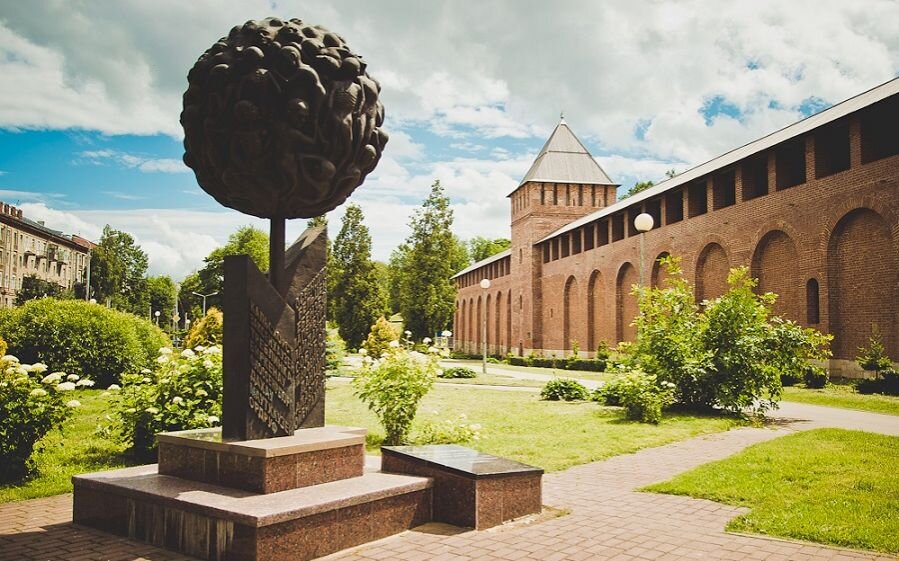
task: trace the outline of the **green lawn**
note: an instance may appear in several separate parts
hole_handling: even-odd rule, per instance
[[[497,364],[488,363],[488,368],[535,373],[546,375],[552,375],[563,378],[570,378],[591,380],[598,381],[609,381],[615,376],[612,373],[588,371],[530,367],[510,365],[505,363]],[[456,363],[461,366],[467,366],[480,372],[480,362],[475,363],[471,361],[453,360],[446,363]]]
[[[622,421],[620,409],[602,407],[593,402],[566,403],[540,401],[536,393],[485,390],[458,385],[435,387],[425,399],[419,413],[419,419],[434,421],[466,415],[466,422],[482,424],[481,438],[470,445],[487,452],[512,458],[553,471],[588,462],[717,431],[726,430],[740,423],[736,419],[678,414],[669,416],[658,426]],[[44,439],[42,450],[37,455],[38,475],[20,486],[0,486],[0,503],[71,492],[71,475],[134,465],[120,444],[94,435],[95,427],[109,411],[109,403],[100,390],[79,390],[77,397],[82,403],[75,416],[67,423],[63,432],[53,432]],[[359,400],[354,397],[348,383],[329,380],[326,401],[326,421],[330,424],[368,427],[374,443],[383,432],[376,419]]]
[[[867,411],[886,414],[899,415],[899,397],[895,396],[875,395],[868,395],[860,394],[855,390],[855,386],[848,384],[832,384],[822,389],[806,389],[802,387],[784,387],[783,400],[810,404]]]
[[[727,530],[758,533],[841,546],[899,554],[899,441],[899,437],[836,429],[821,429],[805,432],[755,445],[732,457],[702,466],[666,482],[646,487],[648,491],[692,496],[752,508],[751,512],[729,522]]]
[[[542,388],[545,382],[535,380],[519,379],[504,375],[491,373],[485,374],[479,372],[475,378],[438,378],[437,383],[468,384],[474,384],[494,386],[523,387],[527,387]]]
[[[704,434],[726,430],[740,423],[737,419],[683,414],[668,414],[659,426],[623,421],[620,408],[604,408],[593,402],[559,402],[541,401],[536,393],[499,391],[470,388],[460,385],[436,387],[426,396],[419,412],[419,419],[457,418],[460,413],[467,416],[468,421],[482,425],[481,439],[468,445],[482,451],[514,459],[552,471],[557,471],[572,466]],[[326,421],[330,424],[364,426],[374,433],[384,434],[374,416],[352,394],[349,384],[332,381],[328,383]]]
[[[53,431],[43,439],[41,450],[35,457],[38,468],[38,476],[19,486],[0,485],[0,503],[72,492],[71,475],[117,468],[133,464],[124,454],[124,447],[94,434],[95,428],[109,411],[107,398],[101,396],[102,390],[78,390],[75,396],[82,404],[62,431]]]

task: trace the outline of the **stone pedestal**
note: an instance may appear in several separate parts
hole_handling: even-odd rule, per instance
[[[159,434],[158,473],[260,493],[272,493],[360,476],[363,474],[365,430],[340,427],[323,427],[296,431],[294,436],[236,442],[222,442],[220,429],[206,429]]]
[[[402,446],[382,448],[382,471],[421,476],[433,479],[433,512],[434,520],[459,526],[472,527],[479,530],[489,528],[513,519],[540,512],[542,508],[542,469],[456,445],[435,445],[431,446]]]
[[[160,434],[160,465],[141,466],[74,477],[74,522],[212,561],[301,561],[315,558],[397,533],[432,520],[431,479],[364,470],[364,429],[324,427],[298,430],[293,436],[253,441],[223,442],[217,429]]]

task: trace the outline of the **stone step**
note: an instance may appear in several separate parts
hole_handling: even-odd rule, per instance
[[[400,532],[431,520],[431,478],[368,471],[359,477],[269,494],[259,494],[158,474],[156,464],[74,477],[74,522],[132,538],[211,561],[279,561],[312,559]]]

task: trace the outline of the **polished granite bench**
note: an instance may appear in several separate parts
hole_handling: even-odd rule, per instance
[[[542,511],[542,469],[456,445],[430,445],[426,446],[404,446],[382,447],[382,471],[433,478],[433,520],[480,530],[496,526],[504,522]]]

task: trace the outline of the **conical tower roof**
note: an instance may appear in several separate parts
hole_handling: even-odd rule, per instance
[[[520,186],[528,182],[539,182],[585,184],[616,185],[608,176],[577,137],[573,133],[563,117],[541,150],[539,154],[519,185]]]

